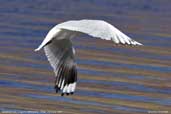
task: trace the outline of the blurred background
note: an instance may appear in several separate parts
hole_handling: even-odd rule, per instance
[[[150,111],[165,111],[165,113],[171,113],[171,42],[171,23],[171,13],[170,0],[84,0],[1,0],[0,3],[0,85],[0,110],[2,114],[5,111],[36,111],[39,113],[86,114],[146,114]],[[80,36],[73,39],[73,44],[76,49],[76,59],[78,66],[78,82],[75,94],[70,96],[61,97],[60,94],[56,94],[54,88],[54,73],[45,56],[43,51],[35,52],[34,51],[42,41],[50,29],[57,24],[69,20],[77,20],[79,19],[93,19],[104,20],[110,23],[135,40],[144,44],[144,46],[130,46],[116,45],[111,41],[106,41],[94,38],[87,35]]]

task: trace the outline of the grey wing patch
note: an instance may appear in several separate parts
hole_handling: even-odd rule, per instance
[[[50,62],[51,66],[52,66],[55,73],[56,78],[55,81],[55,86],[56,92],[60,91],[63,93],[61,94],[62,96],[66,93],[67,95],[72,94],[74,93],[76,85],[77,77],[77,71],[76,64],[74,58],[74,54],[72,44],[70,40],[69,39],[65,39],[59,40],[54,39],[54,40],[44,47],[44,50],[49,62]]]

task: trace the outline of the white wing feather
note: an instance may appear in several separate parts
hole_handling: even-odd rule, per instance
[[[75,89],[76,85],[77,77],[77,73],[76,64],[74,60],[74,52],[72,45],[72,41],[71,43],[70,39],[63,39],[61,40],[53,39],[53,41],[48,44],[49,45],[44,46],[44,50],[47,57],[54,71],[56,77],[55,84],[55,88],[57,93],[60,89],[64,95],[65,92],[66,93],[73,93]],[[61,34],[62,37],[65,34]]]
[[[73,31],[71,35],[77,33],[75,32],[79,32],[87,34],[91,36],[107,40],[111,40],[118,44],[118,43],[125,44],[138,45],[142,45],[142,44],[132,39],[110,24],[104,21],[100,20],[79,20],[74,21],[68,21],[57,25],[51,29],[44,40],[41,44],[35,51],[37,51],[39,50],[44,46],[51,40],[55,37],[59,35],[60,33],[61,32],[65,30],[66,33],[66,29],[69,33],[69,31]],[[66,38],[68,38],[67,36]]]
[[[57,27],[61,29],[65,29],[73,31],[76,31],[87,34],[91,36],[107,40],[112,40],[116,43],[128,44],[137,45],[141,45],[143,44],[139,43],[136,41],[130,38],[119,30],[110,24],[104,21],[100,20],[81,20],[79,21],[68,21],[60,24],[55,27]]]

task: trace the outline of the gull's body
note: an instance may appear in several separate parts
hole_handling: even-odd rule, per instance
[[[57,25],[50,30],[46,37],[41,44],[35,51],[42,49],[40,48],[44,48],[45,53],[55,73],[56,78],[55,83],[55,88],[57,93],[61,89],[62,93],[63,96],[65,92],[68,96],[68,94],[72,94],[75,90],[77,78],[77,72],[75,60],[74,61],[75,50],[72,46],[71,38],[72,38],[82,33],[87,34],[94,37],[103,39],[107,40],[111,40],[115,43],[127,44],[132,45],[142,45],[142,44],[130,38],[126,35],[110,24],[104,21],[98,20],[79,20],[75,21],[68,21]]]

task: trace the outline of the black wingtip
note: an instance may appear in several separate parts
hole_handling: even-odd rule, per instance
[[[69,94],[70,93],[66,93],[67,97]]]
[[[61,93],[61,96],[65,96],[66,94],[66,96],[73,95],[75,93],[73,92],[69,93]]]
[[[61,93],[61,96],[64,96],[64,93]]]
[[[56,84],[54,88],[56,91],[56,93],[58,93],[60,89]]]

